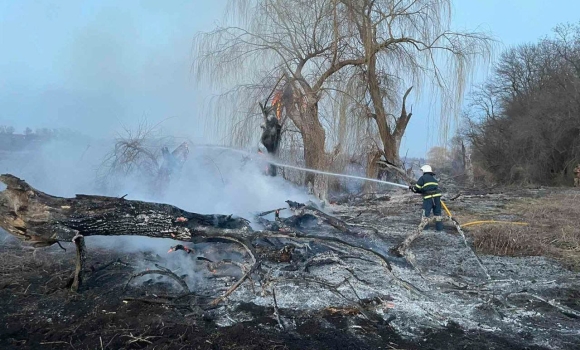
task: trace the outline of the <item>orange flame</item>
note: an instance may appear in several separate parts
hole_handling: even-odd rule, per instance
[[[281,90],[277,90],[272,100],[272,106],[276,108],[275,109],[276,116],[278,120],[281,120],[282,110],[282,92]]]

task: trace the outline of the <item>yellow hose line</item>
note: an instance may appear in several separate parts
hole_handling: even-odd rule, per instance
[[[441,203],[444,209],[450,218],[453,216],[451,214],[445,203],[441,200]]]
[[[505,224],[522,225],[528,225],[528,223],[523,222],[519,222],[499,221],[491,220],[487,220],[485,221],[477,221],[471,222],[464,224],[460,225],[463,227],[480,224],[489,223],[501,223]]]
[[[503,221],[489,220],[486,220],[482,221],[475,221],[464,224],[461,224],[461,227],[463,227],[480,224],[491,223],[500,223],[518,225],[528,225],[528,223],[522,222],[515,222]],[[452,216],[448,208],[445,203],[441,200],[441,203],[444,209],[450,218],[452,218]]]

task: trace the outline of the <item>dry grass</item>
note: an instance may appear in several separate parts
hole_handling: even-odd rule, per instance
[[[523,221],[528,222],[530,226],[488,225],[474,226],[468,230],[473,237],[476,250],[481,253],[487,254],[509,256],[529,256],[540,255],[555,258],[572,270],[580,271],[580,193],[551,195],[540,199],[519,201],[507,208],[508,211],[521,217]]]

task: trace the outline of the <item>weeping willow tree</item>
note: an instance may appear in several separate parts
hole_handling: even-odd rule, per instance
[[[359,116],[373,121],[379,141],[368,156],[367,176],[377,176],[377,164],[381,164],[408,180],[407,174],[403,171],[400,156],[400,145],[412,114],[407,108],[406,101],[413,89],[416,94],[421,94],[423,88],[438,98],[440,107],[439,116],[441,138],[447,138],[450,123],[458,117],[463,99],[465,88],[478,61],[488,62],[492,49],[492,41],[486,34],[475,32],[457,32],[450,29],[451,15],[451,0],[423,0],[403,1],[381,0],[340,0],[346,9],[348,23],[355,28],[355,34],[361,57],[365,57],[365,63],[354,67],[358,78],[350,83],[343,98],[353,102]]]
[[[328,165],[326,153],[326,129],[319,113],[319,104],[325,96],[325,90],[337,83],[332,76],[344,67],[357,63],[352,61],[351,47],[346,44],[345,36],[338,21],[340,15],[336,0],[296,0],[290,1],[268,0],[251,1],[231,1],[229,8],[237,23],[198,35],[195,44],[198,56],[194,64],[194,71],[199,80],[220,87],[228,86],[232,88],[217,98],[215,114],[218,126],[225,126],[233,144],[246,145],[254,140],[260,119],[257,115],[257,102],[267,96],[281,76],[285,76],[284,83],[291,86],[292,96],[284,102],[290,125],[299,132],[305,166],[316,169],[326,169]],[[308,174],[305,181],[312,185],[320,196],[325,197],[325,184],[323,178]]]
[[[327,170],[337,154],[356,151],[367,155],[367,174],[372,175],[381,157],[384,163],[394,168],[401,167],[399,155],[400,143],[411,114],[406,112],[404,103],[412,85],[417,95],[425,85],[440,97],[442,130],[446,134],[450,121],[457,115],[465,86],[477,57],[485,57],[489,52],[489,39],[481,33],[459,33],[450,30],[450,0],[239,0],[229,2],[230,24],[196,36],[194,71],[199,83],[209,83],[212,88],[227,89],[214,102],[215,110],[210,113],[210,119],[234,145],[243,146],[257,142],[259,118],[258,101],[263,100],[283,77],[283,84],[289,85],[293,95],[284,102],[288,121],[287,129],[297,131],[306,167]],[[313,184],[317,192],[324,195],[326,185],[321,177],[307,176],[305,181]],[[402,104],[401,113],[393,113],[394,107]],[[407,89],[403,99],[399,98],[403,87]]]

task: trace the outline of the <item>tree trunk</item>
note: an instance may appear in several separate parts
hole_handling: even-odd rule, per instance
[[[389,136],[382,139],[384,156],[387,162],[388,163],[394,166],[399,167],[401,166],[401,163],[399,154],[399,150],[396,146],[396,141],[392,135],[387,135]]]
[[[471,159],[471,154],[467,154],[466,157],[465,171],[467,176],[467,185],[470,187],[474,187],[474,182],[475,184],[474,177],[474,172],[473,165]]]
[[[384,99],[385,98],[377,68],[377,59],[378,45],[376,33],[376,28],[373,27],[369,11],[369,15],[363,15],[359,33],[367,59],[366,77],[369,95],[374,109],[374,117],[383,146],[385,161],[389,166],[387,172],[398,176],[406,173],[403,169],[399,154],[400,144],[407,125],[412,113],[407,114],[405,105],[406,99],[412,88],[410,88],[405,92],[402,103],[401,115],[394,122],[389,123],[388,118],[388,114],[385,108]]]
[[[367,153],[366,177],[372,179],[378,179],[378,173],[379,167],[377,162],[379,161],[382,154],[379,150],[376,149]],[[364,190],[363,188],[364,193],[372,193],[376,192],[376,183],[367,181],[364,185]]]
[[[318,116],[318,103],[317,98],[309,95],[306,99],[306,105],[302,111],[293,120],[300,131],[303,140],[305,164],[307,168],[324,171],[327,170],[327,159],[325,151],[325,132],[324,128],[320,122]],[[309,173],[305,174],[305,184],[320,200],[325,200],[327,195],[327,187],[328,183],[327,176],[321,174]]]
[[[369,57],[367,76],[367,80],[369,87],[369,92],[375,113],[374,118],[376,122],[380,137],[383,144],[383,154],[387,163],[395,167],[401,167],[401,163],[399,155],[400,142],[404,132],[405,124],[402,130],[399,129],[399,120],[407,117],[405,109],[405,103],[406,93],[403,102],[402,112],[404,111],[394,125],[389,125],[387,118],[387,114],[384,107],[384,97],[381,92],[380,83],[376,70],[376,56]]]
[[[78,195],[74,198],[63,198],[51,196],[35,189],[22,180],[14,176],[6,174],[0,176],[0,181],[6,184],[7,188],[0,193],[0,226],[12,234],[37,246],[48,246],[60,241],[69,241],[78,235],[87,236],[101,235],[105,236],[134,235],[162,238],[169,238],[184,241],[194,241],[198,238],[229,238],[240,241],[252,232],[246,220],[224,215],[204,215],[188,212],[170,205],[99,196]]]
[[[324,130],[320,125],[320,128],[314,128],[310,131],[303,134],[305,164],[307,168],[318,170],[326,170],[327,166],[326,162],[325,145],[325,134]],[[327,189],[327,176],[325,175],[312,173],[307,173],[305,179],[306,186],[313,189],[315,195],[322,200],[326,199]]]

